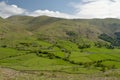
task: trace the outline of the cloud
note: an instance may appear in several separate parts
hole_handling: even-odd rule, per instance
[[[7,4],[4,2],[0,2],[0,16],[4,18],[6,18],[10,16],[17,15],[22,15],[33,16],[35,17],[44,15],[53,17],[64,18],[70,19],[77,18],[88,18],[86,19],[91,18],[119,18],[120,20],[120,0],[81,0],[81,2],[79,3],[72,3],[72,7],[76,10],[72,13],[74,14],[72,15],[65,13],[63,13],[58,11],[42,10],[36,10],[32,12],[29,12],[28,10],[21,8],[16,5],[11,5]]]
[[[45,15],[48,16],[55,17],[64,18],[71,19],[75,17],[73,15],[65,14],[67,13],[62,13],[58,11],[54,11],[46,10],[37,10],[33,12],[29,12],[27,15],[36,17],[39,16]]]
[[[26,10],[18,7],[17,5],[9,5],[4,2],[0,2],[0,16],[4,18],[6,18],[13,15],[18,15],[25,14]]]
[[[82,2],[74,4],[73,5],[74,9],[75,7],[76,13],[75,15],[80,18],[120,18],[120,0],[82,0]]]
[[[24,9],[19,7],[16,5],[9,5],[4,2],[0,2],[0,16],[4,18],[5,18],[15,15],[21,15],[34,16],[35,17],[44,15],[48,16],[61,18],[65,18],[69,19],[74,18],[73,15],[65,14],[67,13],[62,13],[58,11],[42,10],[36,10],[32,12],[30,12]]]

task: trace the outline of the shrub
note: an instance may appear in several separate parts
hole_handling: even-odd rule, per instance
[[[81,44],[83,45],[78,45],[79,50],[80,49],[89,48],[92,46],[89,44]]]
[[[1,45],[2,48],[6,48],[8,46],[4,44],[5,45]]]
[[[76,36],[76,33],[72,31],[67,31],[66,34],[70,36]]]

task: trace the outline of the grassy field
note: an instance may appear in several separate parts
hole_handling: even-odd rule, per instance
[[[79,49],[77,45],[74,43],[67,41],[58,41],[58,43],[51,44],[51,43],[44,41],[34,41],[30,40],[32,41],[21,41],[19,45],[16,46],[18,47],[0,47],[0,74],[0,79],[5,80],[27,80],[25,79],[32,80],[67,80],[65,79],[72,80],[115,80],[119,80],[120,78],[120,50],[116,48],[114,49],[109,49],[102,47],[103,48],[98,48],[93,46],[90,48]]]
[[[100,64],[104,65],[106,68],[110,66],[114,66],[115,69],[119,69],[120,67],[120,62],[119,58],[120,54],[119,55],[120,51],[119,49],[115,49],[111,50],[104,48],[93,48],[84,49],[83,52],[79,51],[72,51],[70,55],[68,60],[65,60],[64,58],[67,53],[60,51],[61,50],[57,48],[53,48],[53,50],[55,49],[59,51],[53,52],[54,56],[56,56],[59,58],[49,58],[48,56],[44,56],[48,54],[43,54],[43,56],[38,56],[34,53],[29,53],[25,51],[19,51],[14,49],[6,48],[0,48],[0,65],[3,67],[8,67],[13,68],[19,70],[45,70],[58,71],[62,71],[72,73],[93,73],[97,71],[97,72],[101,72],[100,70],[101,66],[94,66],[98,63],[97,62],[101,61]],[[45,50],[42,51],[50,51],[45,49]]]

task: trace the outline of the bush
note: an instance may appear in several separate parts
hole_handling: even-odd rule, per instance
[[[72,31],[69,31],[65,33],[68,35],[71,36],[76,36],[76,33]]]
[[[84,44],[82,45],[78,45],[79,50],[80,49],[89,48],[92,46],[89,44]]]
[[[8,46],[4,44],[5,45],[1,45],[2,48],[6,48]]]
[[[107,48],[108,49],[114,49],[114,46],[111,44],[110,44],[103,42],[97,41],[99,42],[96,42],[94,43],[96,47],[100,48],[103,47]]]
[[[114,46],[113,45],[109,45],[105,47],[109,49],[114,49]]]

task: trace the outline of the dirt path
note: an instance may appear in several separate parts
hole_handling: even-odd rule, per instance
[[[120,78],[114,77],[99,77],[98,75],[94,76],[96,75],[92,76],[83,74],[69,74],[61,72],[57,72],[43,71],[17,71],[12,69],[4,68],[0,68],[0,80],[120,80]]]

